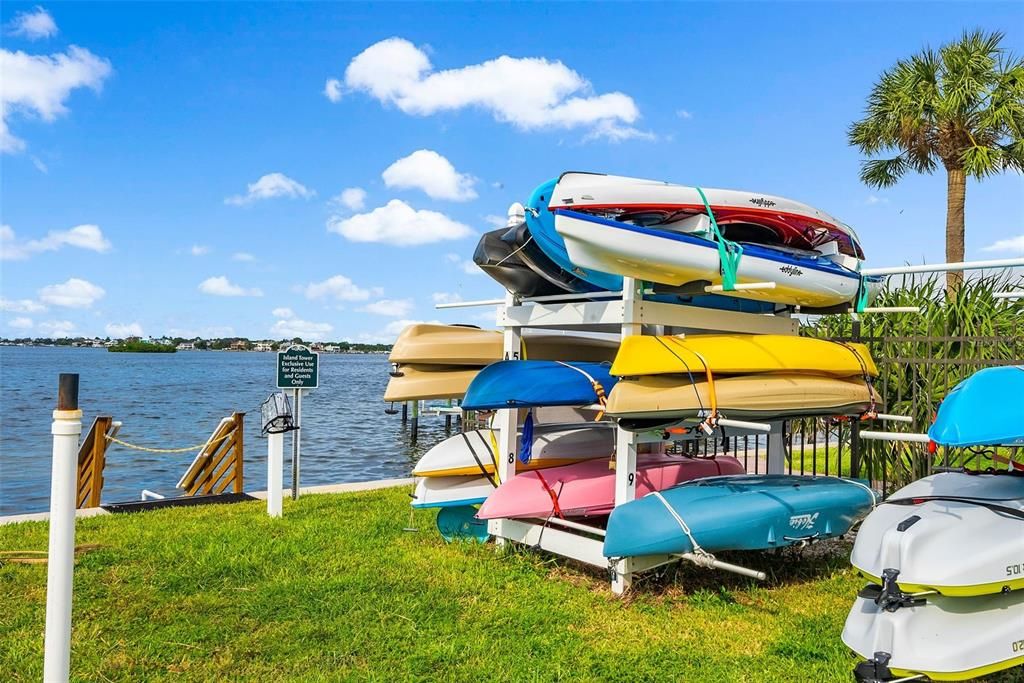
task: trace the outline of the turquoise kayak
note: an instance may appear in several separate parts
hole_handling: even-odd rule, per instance
[[[928,431],[929,438],[940,445],[952,447],[966,447],[984,445],[1024,445],[1024,384],[1024,366],[1002,366],[983,369],[975,373],[955,387],[941,403],[934,423]]]
[[[600,398],[607,395],[619,380],[609,374],[611,363],[581,362],[567,362],[540,360],[509,360],[492,363],[479,372],[469,385],[461,405],[464,410],[485,410],[547,406],[582,406],[598,403]]]
[[[730,475],[696,480],[616,507],[609,518],[604,545],[604,556],[617,558],[648,555],[692,553],[698,548],[711,553],[729,550],[760,550],[783,547],[799,542],[841,536],[880,500],[880,496],[859,480],[791,475]]]

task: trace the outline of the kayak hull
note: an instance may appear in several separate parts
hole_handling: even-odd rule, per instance
[[[608,460],[591,460],[572,465],[519,474],[501,485],[480,508],[477,516],[482,519],[501,518],[546,518],[556,514],[565,517],[605,516],[614,508],[615,488],[615,471],[610,469]],[[637,461],[636,490],[640,495],[670,487],[691,479],[724,474],[738,474],[744,471],[742,464],[735,458],[727,456],[710,459],[698,459],[663,456],[643,456]],[[557,500],[557,512],[551,491]]]
[[[564,362],[533,360],[510,360],[496,362],[483,369],[474,379],[467,390],[462,406],[465,410],[489,410],[516,407],[555,406],[580,406],[594,404],[600,399],[591,380],[596,381],[604,392],[611,391],[618,379],[609,374],[610,364],[568,361]]]
[[[450,477],[426,477],[417,479],[411,505],[414,508],[441,508],[481,504],[496,489],[490,478],[482,476],[477,477],[461,476]]]
[[[393,374],[385,390],[384,402],[397,402],[418,400],[452,398],[461,398],[481,368],[477,367],[458,365],[454,366],[406,364],[397,369],[397,376]]]
[[[517,469],[532,469],[570,464],[583,460],[610,457],[614,449],[615,437],[614,425],[610,422],[567,425],[537,425],[534,429],[534,440],[531,459],[527,464],[517,463]],[[484,473],[492,474],[495,470],[493,446],[496,433],[488,428],[461,433],[445,439],[427,451],[417,463],[412,474],[418,477],[480,476]]]
[[[782,547],[798,542],[839,536],[847,532],[855,521],[868,512],[876,500],[876,494],[861,482],[831,477],[810,477],[790,475],[740,475],[703,479],[662,491],[660,496],[648,495],[615,508],[609,519],[604,546],[605,557],[618,557],[688,553],[694,551],[693,539],[707,552],[731,550],[761,550]],[[685,521],[693,537],[686,535],[676,516]]]
[[[859,415],[880,404],[880,396],[861,379],[781,374],[724,376],[713,381],[718,412],[724,417],[742,420],[758,420],[837,415]],[[606,413],[618,419],[623,428],[642,431],[685,420],[702,419],[709,415],[712,404],[710,386],[699,373],[692,378],[685,375],[656,375],[619,380],[607,401]]]
[[[965,447],[983,445],[1024,445],[1024,402],[1019,397],[1024,396],[1024,366],[1006,366],[988,368],[978,371],[955,387],[941,403],[935,421],[928,432],[930,438],[937,443],[952,447]],[[992,400],[996,397],[1002,397],[1007,400]]]
[[[711,240],[691,235],[641,227],[576,212],[561,211],[556,215],[555,226],[565,243],[570,259],[581,267],[613,272],[643,280],[678,286],[690,283],[723,284],[717,245]],[[826,308],[854,302],[860,285],[860,276],[855,272],[814,254],[798,255],[746,243],[737,270],[737,284],[775,282],[774,288],[729,291],[728,296],[809,308]]]
[[[851,564],[868,579],[879,584],[885,569],[898,569],[897,584],[906,593],[934,591],[947,596],[970,596],[1024,589],[1024,519],[1009,516],[975,504],[940,500],[911,505],[882,504],[866,518],[858,532],[851,556]],[[931,496],[951,496],[991,501],[1000,506],[1024,511],[1024,476],[944,472],[920,479],[890,495],[889,500],[909,500]]]
[[[705,198],[727,236],[730,226],[756,225],[761,227],[779,243],[807,250],[829,241],[837,241],[840,253],[863,259],[853,230],[834,217],[809,205],[782,197],[737,190],[703,188],[703,198],[697,188],[660,181],[591,173],[568,172],[562,175],[551,192],[550,210],[565,209],[625,217],[643,218],[649,221],[679,220],[684,217],[706,213]]]
[[[891,612],[883,610],[870,598],[858,597],[846,621],[841,638],[848,647],[866,660],[882,658],[889,673],[881,681],[923,675],[933,680],[967,680],[1024,664],[1024,648],[1021,631],[1024,626],[1024,590],[1010,593],[972,597],[935,596],[922,605],[900,608]]]
[[[715,374],[741,374],[771,372],[804,373],[836,377],[877,376],[878,372],[866,345],[857,343],[843,343],[795,335],[711,334],[696,334],[683,337],[639,335],[624,338],[609,372],[617,376],[635,376],[692,372],[701,375],[708,369]]]

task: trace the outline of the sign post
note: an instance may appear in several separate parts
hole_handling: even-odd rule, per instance
[[[319,354],[309,350],[306,346],[294,344],[277,354],[277,386],[281,389],[291,389],[293,393],[294,414],[293,423],[295,429],[292,433],[293,444],[292,463],[292,499],[297,500],[299,495],[300,467],[301,390],[318,389]]]

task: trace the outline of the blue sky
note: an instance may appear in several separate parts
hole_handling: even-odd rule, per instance
[[[858,182],[859,155],[845,144],[845,129],[859,114],[876,75],[899,58],[955,38],[964,28],[1004,29],[1006,47],[1024,52],[1024,6],[1019,3],[681,4],[438,4],[48,3],[3,3],[4,94],[2,142],[2,336],[161,334],[387,340],[409,319],[485,323],[479,309],[435,311],[434,300],[493,298],[502,290],[467,264],[480,234],[538,184],[565,170],[590,170],[784,195],[820,207],[858,229],[871,265],[943,260],[945,176],[909,176],[895,188],[873,192]],[[968,184],[967,258],[1002,258],[1024,253],[1024,177],[1013,175]]]

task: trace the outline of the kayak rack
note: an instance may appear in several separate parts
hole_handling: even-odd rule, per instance
[[[613,334],[621,338],[645,334],[684,334],[690,331],[788,335],[799,334],[799,323],[786,312],[770,315],[721,310],[644,300],[647,291],[641,282],[625,276],[622,291],[520,298],[510,293],[499,299],[439,304],[437,308],[496,306],[498,328],[503,329],[503,358],[518,358],[524,332],[534,329]],[[627,558],[608,558],[603,554],[604,530],[577,522],[553,518],[545,520],[489,519],[488,530],[500,545],[519,543],[609,571],[612,590],[619,595],[630,588],[635,574],[685,559],[704,567],[734,572],[762,580],[761,572],[703,557],[668,554]],[[635,499],[637,447],[641,443],[694,439],[695,434],[636,433],[617,428],[615,454],[615,505],[619,506]],[[759,435],[767,441],[767,473],[784,474],[785,456],[782,421],[766,423],[721,419],[718,424],[737,432]],[[504,409],[497,411],[492,427],[497,433],[499,479],[505,482],[516,474],[518,410]]]

